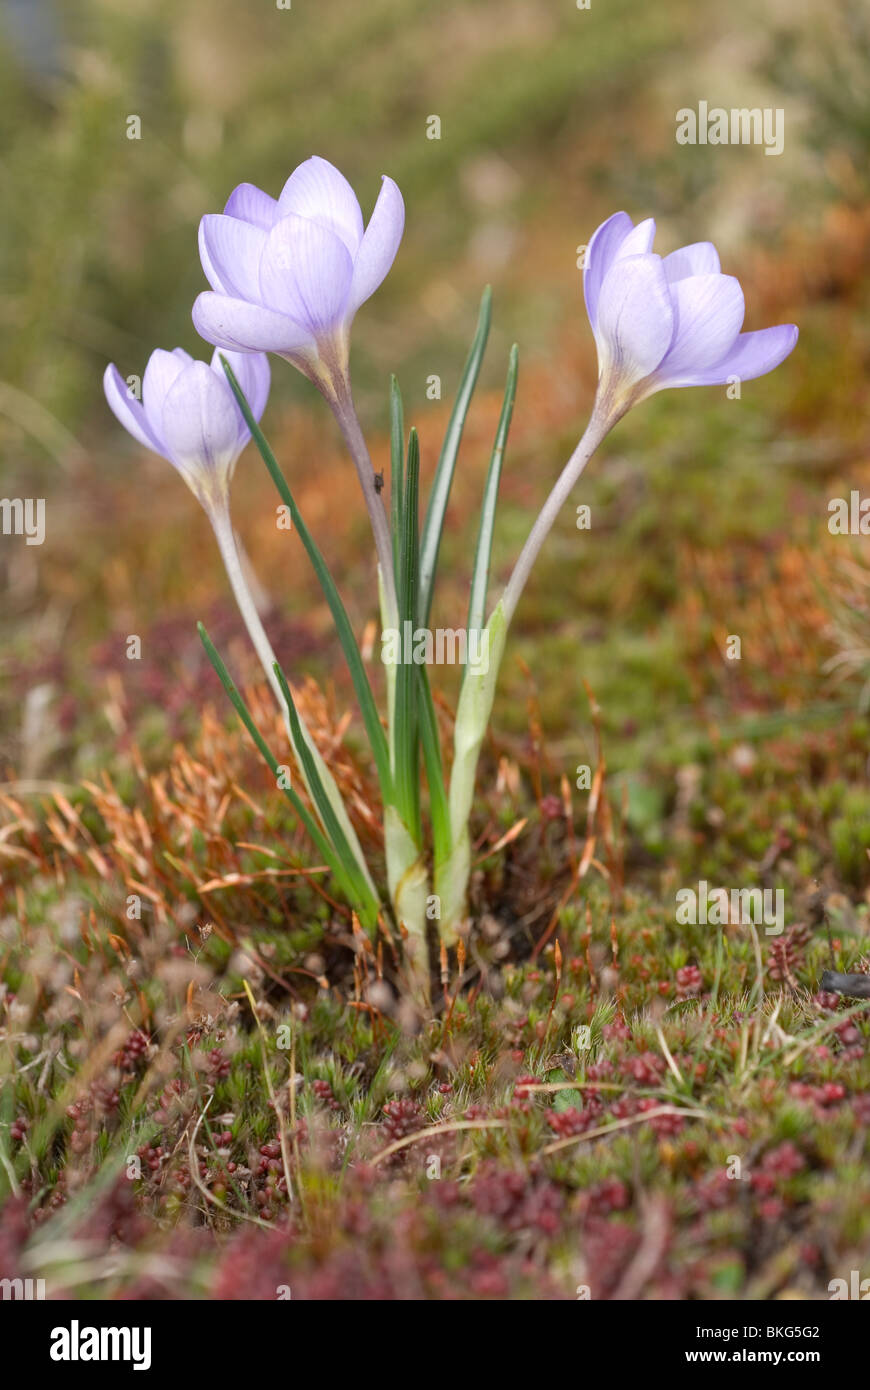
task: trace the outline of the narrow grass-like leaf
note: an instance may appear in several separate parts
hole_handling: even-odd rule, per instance
[[[517,386],[518,360],[518,347],[515,343],[511,350],[504,399],[486,480],[474,565],[468,613],[467,630],[469,641],[473,630],[482,630],[485,625],[485,613],[495,514],[502,463],[511,421]]]
[[[222,365],[260,453],[306,549],[330,609],[346,660],[377,769],[383,800],[390,803],[394,798],[388,744],[370,685],[345,607],[321,553],[303,520],[280,466],[253,415],[229,363],[221,356]]]
[[[369,926],[377,919],[378,905],[360,872],[359,867],[324,786],[310,749],[304,739],[294,701],[286,678],[277,660],[273,668],[286,703],[294,741],[299,750],[299,755],[321,819],[345,873],[353,884],[358,897],[365,906],[360,915],[367,917]]]
[[[419,731],[418,710],[419,682],[411,654],[404,651],[406,632],[415,633],[418,608],[419,548],[418,532],[419,444],[416,429],[411,429],[409,439],[404,493],[400,567],[398,573],[399,638],[399,659],[396,676],[395,719],[395,776],[396,804],[403,821],[418,847],[420,843]]]
[[[280,766],[258,729],[240,693],[210,638],[202,622],[197,624],[199,634],[209,660],[220,680],[236,712],[276,779],[278,785]],[[340,861],[315,820],[292,787],[280,786],[319,852],[332,871],[343,893],[354,906],[360,906],[360,898],[350,877],[346,874]]]
[[[430,815],[432,826],[434,857],[436,869],[446,862],[449,857],[452,845],[448,799],[444,778],[437,722],[427,671],[425,665],[418,668],[420,692],[419,715],[421,741],[430,797]]]
[[[15,1117],[14,1104],[15,1098],[13,1085],[0,1086],[0,1196],[4,1201],[9,1190],[17,1198],[20,1193],[11,1154],[11,1145],[7,1138],[12,1122]],[[10,1059],[8,1064],[4,1061],[0,1075],[5,1082],[8,1076],[8,1070],[13,1064],[12,1059],[14,1055],[11,1046],[8,1050]]]
[[[391,378],[390,401],[391,448],[391,529],[393,549],[394,572],[398,572],[400,566],[404,484],[404,414],[402,398],[397,378],[393,374]]]
[[[445,516],[457,457],[467,413],[477,380],[488,337],[491,317],[491,288],[487,285],[482,296],[477,327],[468,358],[465,365],[451,416],[444,439],[431,491],[420,544],[420,588],[419,615],[421,624],[427,626],[431,607],[435,576]]]

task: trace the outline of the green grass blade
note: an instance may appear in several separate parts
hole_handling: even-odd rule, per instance
[[[388,803],[394,799],[388,744],[370,685],[345,607],[321,553],[303,520],[280,466],[253,415],[229,363],[221,356],[222,365],[260,453],[306,549],[330,609],[349,670],[371,749],[375,760],[383,799]]]
[[[444,778],[437,722],[426,666],[420,666],[418,670],[420,692],[419,715],[421,742],[429,792],[434,854],[436,868],[447,862],[452,848],[448,798]]]
[[[404,483],[404,414],[402,398],[397,379],[394,374],[391,378],[390,401],[391,446],[391,530],[393,545],[394,572],[398,573],[400,565]]]
[[[239,691],[201,621],[197,626],[207,656],[239,717],[277,781],[280,770],[280,766],[256,726]],[[332,871],[346,898],[355,906],[361,905],[351,879],[345,873],[341,863],[315,820],[292,787],[281,787],[284,793],[319,852]]]
[[[279,664],[276,660],[274,670],[286,703],[294,741],[299,749],[299,754],[309,786],[323,824],[346,875],[353,884],[358,898],[365,905],[360,915],[366,917],[369,925],[377,918],[378,905],[363,877],[322,781],[315,761],[308,746],[303,737],[298,715],[289,685]]]
[[[428,625],[441,539],[452,480],[467,413],[477,380],[488,337],[491,318],[491,288],[487,286],[482,297],[477,327],[462,376],[435,473],[420,544],[420,590],[419,613],[421,625]]]
[[[414,663],[406,659],[405,646],[406,625],[410,623],[411,634],[415,631],[418,608],[419,549],[418,526],[419,472],[419,444],[416,430],[412,429],[409,436],[401,545],[401,561],[398,574],[399,638],[399,662],[396,673],[395,718],[395,777],[396,803],[399,813],[415,843],[419,846],[421,838],[419,784],[419,734],[418,705],[419,683]]]
[[[504,399],[486,480],[473,572],[467,626],[469,640],[472,630],[482,630],[485,625],[485,612],[496,505],[504,452],[510,427],[517,386],[518,362],[518,347],[515,343],[511,350]]]

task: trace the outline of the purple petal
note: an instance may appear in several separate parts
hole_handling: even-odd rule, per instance
[[[351,257],[355,257],[363,236],[363,221],[359,202],[351,186],[337,168],[322,158],[314,156],[299,166],[288,179],[279,198],[280,218],[295,215],[315,222],[328,229],[344,243]]]
[[[720,261],[715,246],[708,242],[699,242],[683,247],[666,256],[663,262],[666,276],[670,284],[691,276],[714,274],[720,273]]]
[[[692,276],[677,281],[669,287],[674,310],[674,331],[672,343],[658,371],[662,379],[678,378],[701,371],[722,359],[732,346],[742,326],[745,310],[743,294],[739,283],[734,277],[712,274]]]
[[[588,316],[594,333],[597,323],[598,305],[601,287],[614,255],[625,238],[633,229],[631,218],[624,212],[617,212],[597,228],[589,244],[584,275],[584,293]]]
[[[625,382],[642,380],[658,366],[670,345],[673,331],[673,311],[661,259],[658,255],[647,254],[616,260],[602,283],[598,304],[598,325],[596,333],[601,374],[613,369]]]
[[[282,219],[269,234],[260,265],[260,296],[262,303],[302,325],[315,337],[335,327],[344,320],[354,264],[344,242],[328,229],[302,217],[291,215]]]
[[[178,377],[193,360],[184,350],[178,348],[170,352],[159,349],[153,351],[146,367],[142,384],[142,401],[146,419],[153,436],[162,440],[162,417],[164,403],[168,392]]]
[[[266,231],[270,230],[279,216],[277,200],[250,183],[243,183],[234,190],[227,201],[224,211],[225,215],[241,220]]]
[[[171,460],[187,478],[201,472],[203,465],[217,471],[228,470],[240,452],[239,429],[239,410],[228,382],[222,382],[205,362],[195,361],[189,365],[177,379],[167,394],[163,409],[162,432]]]
[[[355,259],[348,306],[351,314],[376,291],[391,268],[403,234],[405,210],[401,193],[394,181],[384,175],[380,193]]]
[[[787,324],[740,334],[726,355],[717,363],[700,371],[693,372],[683,379],[666,381],[667,386],[681,386],[723,384],[732,376],[744,381],[755,379],[775,369],[793,351],[798,339],[798,329],[795,325]]]
[[[259,421],[265,408],[270,388],[270,370],[267,356],[262,353],[238,353],[216,349],[211,362],[211,368],[217,374],[220,381],[226,382],[227,378],[220,360],[221,355],[225,356],[239,383],[255,419]],[[248,431],[240,412],[240,423],[247,439]]]
[[[631,256],[649,254],[652,249],[656,228],[655,219],[649,218],[637,224],[621,242],[615,250],[611,263],[611,268],[617,261]]]
[[[105,395],[110,408],[123,427],[144,447],[159,454],[163,454],[163,445],[153,433],[149,425],[141,402],[130,395],[125,381],[114,364],[110,364],[105,371],[103,381]]]
[[[252,303],[209,291],[200,294],[194,304],[192,314],[194,325],[201,337],[220,348],[246,353],[265,352],[287,353],[314,346],[310,331],[284,315]]]
[[[201,219],[199,230],[199,249],[203,269],[214,290],[235,297],[259,302],[259,263],[266,241],[266,231],[249,223],[227,215],[209,214]]]

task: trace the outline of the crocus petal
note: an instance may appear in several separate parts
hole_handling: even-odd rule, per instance
[[[598,304],[602,283],[619,246],[634,228],[631,219],[625,212],[617,212],[597,228],[588,246],[584,276],[584,294],[589,320],[594,332],[597,324]]]
[[[395,182],[384,175],[380,193],[355,259],[348,307],[351,314],[375,292],[390,270],[403,235],[405,210],[402,196]]]
[[[664,384],[669,387],[680,386],[723,384],[732,376],[745,382],[767,374],[781,364],[794,348],[798,339],[798,329],[795,325],[788,324],[740,334],[728,352],[718,363],[699,371],[691,371],[679,380],[668,379]]]
[[[218,375],[220,382],[228,382],[220,359],[221,355],[225,356],[245,396],[255,420],[259,421],[265,408],[270,388],[270,370],[267,356],[263,353],[248,353],[224,352],[220,349],[216,349],[211,362],[212,370]],[[247,427],[240,412],[239,419],[247,439]]]
[[[636,225],[620,243],[615,250],[610,263],[611,268],[619,260],[636,255],[645,255],[651,252],[655,236],[656,224],[654,219],[648,218]]]
[[[351,257],[355,256],[363,236],[363,221],[359,202],[351,186],[339,170],[326,160],[315,156],[298,166],[285,184],[279,199],[279,217],[294,215],[313,221],[327,228],[343,242]]]
[[[114,364],[110,364],[105,371],[103,381],[105,395],[112,412],[124,428],[145,448],[163,454],[163,443],[154,435],[149,425],[141,402],[130,395],[126,382]]]
[[[598,325],[596,335],[598,345],[600,375],[614,372],[623,387],[646,377],[659,365],[670,344],[673,331],[673,312],[661,260],[656,254],[634,256],[615,262],[604,279],[598,302]]]
[[[733,277],[714,274],[691,276],[677,281],[669,287],[674,311],[674,331],[672,343],[657,373],[663,379],[678,378],[701,371],[722,359],[732,346],[742,326],[745,310],[743,294],[739,282]]]
[[[699,242],[682,247],[666,256],[663,261],[666,276],[670,284],[687,277],[720,273],[721,266],[718,254],[714,245],[708,242]]]
[[[279,218],[278,201],[250,183],[243,183],[232,192],[225,206],[224,214],[251,224],[267,232]]]
[[[194,304],[192,314],[194,325],[201,337],[220,348],[241,352],[273,352],[284,354],[314,346],[311,331],[284,315],[258,305],[228,296],[208,291],[200,294]]]
[[[240,451],[239,428],[239,410],[228,382],[221,382],[206,362],[194,361],[180,374],[168,392],[163,407],[162,434],[171,460],[188,479],[201,476],[204,467],[218,475],[228,473]]]
[[[337,326],[344,318],[353,271],[351,256],[342,240],[327,228],[300,216],[291,215],[282,219],[269,234],[260,264],[260,297],[263,304],[303,325],[315,338]]]
[[[143,409],[150,429],[155,438],[162,440],[162,416],[164,403],[168,392],[178,377],[194,360],[181,348],[169,352],[159,349],[153,351],[146,367],[142,384]]]
[[[199,230],[199,249],[203,269],[213,289],[224,294],[257,302],[259,298],[259,263],[266,241],[266,231],[248,222],[227,215],[207,214],[201,220]]]

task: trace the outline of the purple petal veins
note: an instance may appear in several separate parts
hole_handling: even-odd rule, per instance
[[[224,499],[236,460],[251,436],[216,352],[210,363],[195,360],[180,348],[170,352],[158,349],[151,355],[144,374],[141,401],[132,396],[114,363],[104,373],[104,388],[108,404],[121,424],[140,444],[167,459],[178,470],[201,501],[210,503]],[[255,418],[260,419],[268,397],[270,377],[268,359],[262,354],[227,352],[227,358],[238,379]]]
[[[314,222],[330,231],[344,243],[351,257],[355,256],[363,236],[363,219],[359,203],[351,186],[343,175],[325,159],[315,156],[300,165],[289,177],[279,198],[279,216],[283,218],[292,214]]]
[[[273,351],[289,358],[310,374],[321,347],[337,361],[334,344],[341,341],[359,306],[376,291],[392,266],[404,229],[404,204],[396,184],[386,176],[367,229],[355,193],[345,177],[329,162],[316,156],[302,163],[289,177],[277,201],[250,184],[242,184],[229,196],[224,213],[204,216],[199,230],[200,259],[212,290],[198,296],[192,318],[199,334],[215,345],[239,351]]]
[[[799,333],[793,324],[750,333],[741,333],[745,303],[739,281],[721,273],[719,256],[711,242],[700,242],[681,248],[662,259],[650,253],[655,229],[651,219],[634,226],[626,213],[619,212],[599,226],[590,243],[584,275],[584,291],[589,319],[598,344],[600,384],[623,408],[659,390],[674,386],[724,383],[730,376],[748,380],[772,370],[792,351]]]
[[[268,236],[260,262],[259,273],[260,300],[295,322],[305,326],[314,340],[343,319],[353,273],[353,262],[345,243],[329,228],[291,213],[277,223]]]

